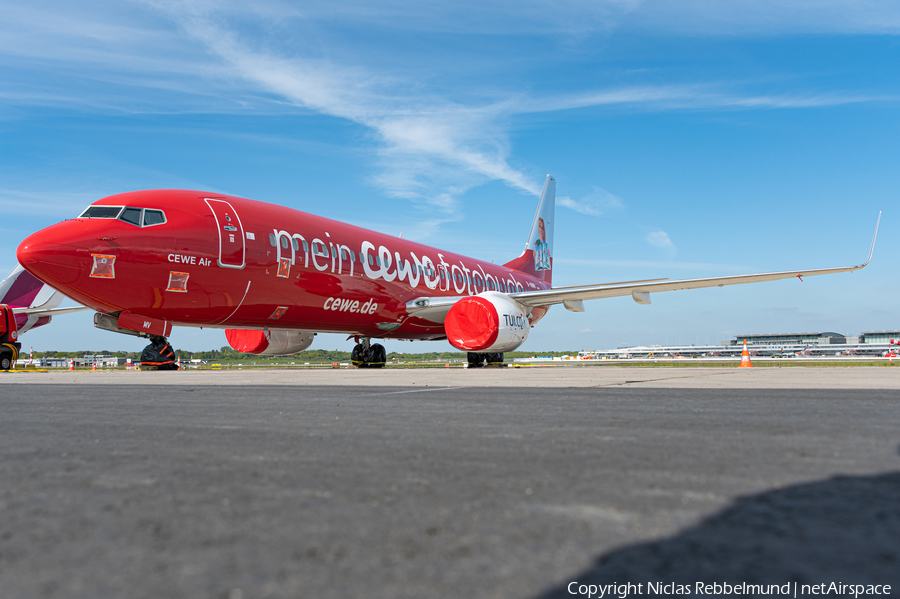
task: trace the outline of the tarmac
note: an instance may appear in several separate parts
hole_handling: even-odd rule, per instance
[[[0,373],[0,386],[11,383],[26,384],[100,385],[111,384],[167,385],[175,384],[214,385],[366,386],[465,387],[550,387],[554,388],[587,387],[689,388],[706,389],[900,389],[900,367],[769,367],[765,368],[707,367],[631,367],[566,365],[468,369],[456,368],[398,368],[376,369],[334,368],[300,369],[245,369],[158,371],[123,370],[20,372],[13,374]]]
[[[900,370],[889,368],[644,369],[638,368],[359,370],[16,373],[0,378],[0,597],[241,599],[273,597],[374,598],[587,597],[592,585],[640,583],[628,596],[650,595],[647,582],[691,585],[706,583],[799,585],[827,583],[900,586]]]

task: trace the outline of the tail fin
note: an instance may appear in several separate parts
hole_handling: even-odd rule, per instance
[[[552,275],[553,238],[554,234],[556,181],[551,175],[547,175],[543,189],[529,234],[524,252],[517,258],[505,264],[504,266],[523,272],[550,283]]]
[[[20,265],[16,265],[6,278],[0,281],[0,304],[5,304],[11,307],[26,307],[52,309],[57,307],[63,300],[62,294],[39,280],[23,269]],[[19,335],[30,329],[50,323],[50,316],[31,316],[24,314],[15,314]]]

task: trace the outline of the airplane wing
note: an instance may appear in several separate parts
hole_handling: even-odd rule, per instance
[[[799,277],[812,276],[856,271],[865,267],[871,260],[874,250],[881,214],[880,212],[868,257],[864,263],[854,266],[799,270],[679,280],[658,279],[557,288],[535,291],[527,291],[508,294],[510,298],[527,307],[544,306],[563,303],[569,311],[580,312],[584,311],[582,301],[631,295],[639,304],[650,304],[649,294],[658,292],[693,289],[762,282]],[[448,311],[461,297],[449,297],[429,298],[425,297],[407,302],[407,313],[435,322],[442,322]]]

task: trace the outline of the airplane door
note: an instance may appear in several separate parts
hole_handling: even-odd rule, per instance
[[[437,266],[438,275],[440,278],[440,291],[446,291],[450,289],[451,280],[450,279],[450,272],[443,263]]]
[[[239,217],[231,204],[225,200],[205,199],[215,218],[217,227],[219,244],[219,251],[218,266],[225,268],[243,269],[245,265],[245,234]]]

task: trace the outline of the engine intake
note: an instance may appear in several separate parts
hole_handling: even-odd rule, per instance
[[[530,331],[530,324],[524,308],[506,295],[496,292],[487,292],[480,295],[463,298],[454,304],[445,317],[444,326],[448,341],[456,348],[470,352],[501,352],[512,351],[524,343]]]
[[[226,329],[225,333],[230,346],[238,352],[260,355],[286,355],[298,353],[310,347],[315,337],[315,333],[301,331],[283,330],[260,330]]]

